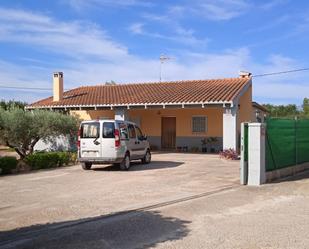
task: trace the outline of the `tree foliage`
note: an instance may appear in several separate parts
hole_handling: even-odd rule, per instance
[[[303,112],[305,116],[309,117],[309,98],[304,98],[302,108],[303,108]]]
[[[300,111],[295,104],[282,105],[278,105],[266,104],[262,106],[264,106],[270,113],[270,116],[273,117],[292,117],[300,115]]]
[[[65,135],[75,135],[77,131],[79,122],[78,119],[72,116],[50,111],[36,110],[31,112],[16,108],[8,110],[0,109],[0,142],[14,149],[20,155],[21,159],[25,158],[27,155],[32,154],[35,144],[41,139],[47,141],[53,140],[56,136]]]
[[[3,110],[8,110],[16,108],[24,109],[27,104],[26,102],[12,100],[8,101],[2,100],[0,102],[0,108],[5,109]]]
[[[273,117],[287,117],[285,118],[298,117],[309,118],[309,98],[304,98],[303,103],[301,107],[297,107],[295,104],[281,105],[264,104],[263,106],[270,112],[270,116]]]

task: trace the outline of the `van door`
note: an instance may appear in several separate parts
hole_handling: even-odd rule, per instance
[[[82,158],[96,158],[101,157],[101,145],[100,126],[100,122],[85,122],[81,124],[81,132],[80,137],[81,141],[80,154]]]
[[[110,159],[115,158],[116,154],[115,147],[115,123],[112,121],[105,121],[103,122],[102,137],[102,143],[101,147],[102,153],[102,157],[105,158]]]
[[[137,152],[140,157],[144,156],[146,152],[146,143],[147,143],[144,139],[143,133],[142,133],[141,129],[137,126],[135,124],[135,128],[137,137]]]
[[[130,151],[131,157],[133,159],[135,159],[139,157],[138,150],[136,132],[134,126],[134,125],[129,123],[128,125],[128,129],[129,137],[128,147]]]

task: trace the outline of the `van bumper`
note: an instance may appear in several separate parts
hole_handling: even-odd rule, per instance
[[[105,164],[118,163],[122,162],[123,158],[124,157],[120,157],[118,158],[78,158],[78,161],[81,162],[89,162],[97,164]]]

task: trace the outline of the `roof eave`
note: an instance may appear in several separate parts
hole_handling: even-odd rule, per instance
[[[185,108],[185,106],[199,106],[203,107],[209,105],[223,105],[221,106],[229,105],[233,105],[233,101],[208,101],[206,102],[182,102],[154,103],[134,103],[126,104],[128,103],[118,104],[101,104],[79,105],[54,105],[32,106],[27,106],[24,108],[28,110],[41,109],[73,109],[80,108],[78,109],[93,108],[108,108],[112,109],[117,108],[125,108],[129,109],[132,107],[145,107],[143,108],[152,107],[158,107],[179,106],[183,107],[181,108]]]

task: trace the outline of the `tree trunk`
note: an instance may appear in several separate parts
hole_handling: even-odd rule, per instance
[[[29,148],[28,155],[33,153],[35,144],[41,139],[38,137],[37,137],[30,143]]]
[[[19,155],[21,160],[25,158],[26,155],[23,151],[16,147],[10,144],[8,143],[10,142],[6,142],[6,146],[8,146],[10,148],[14,149],[18,155]]]
[[[22,152],[19,148],[14,148],[17,153],[20,157],[21,161],[22,160],[26,157],[26,154]]]

